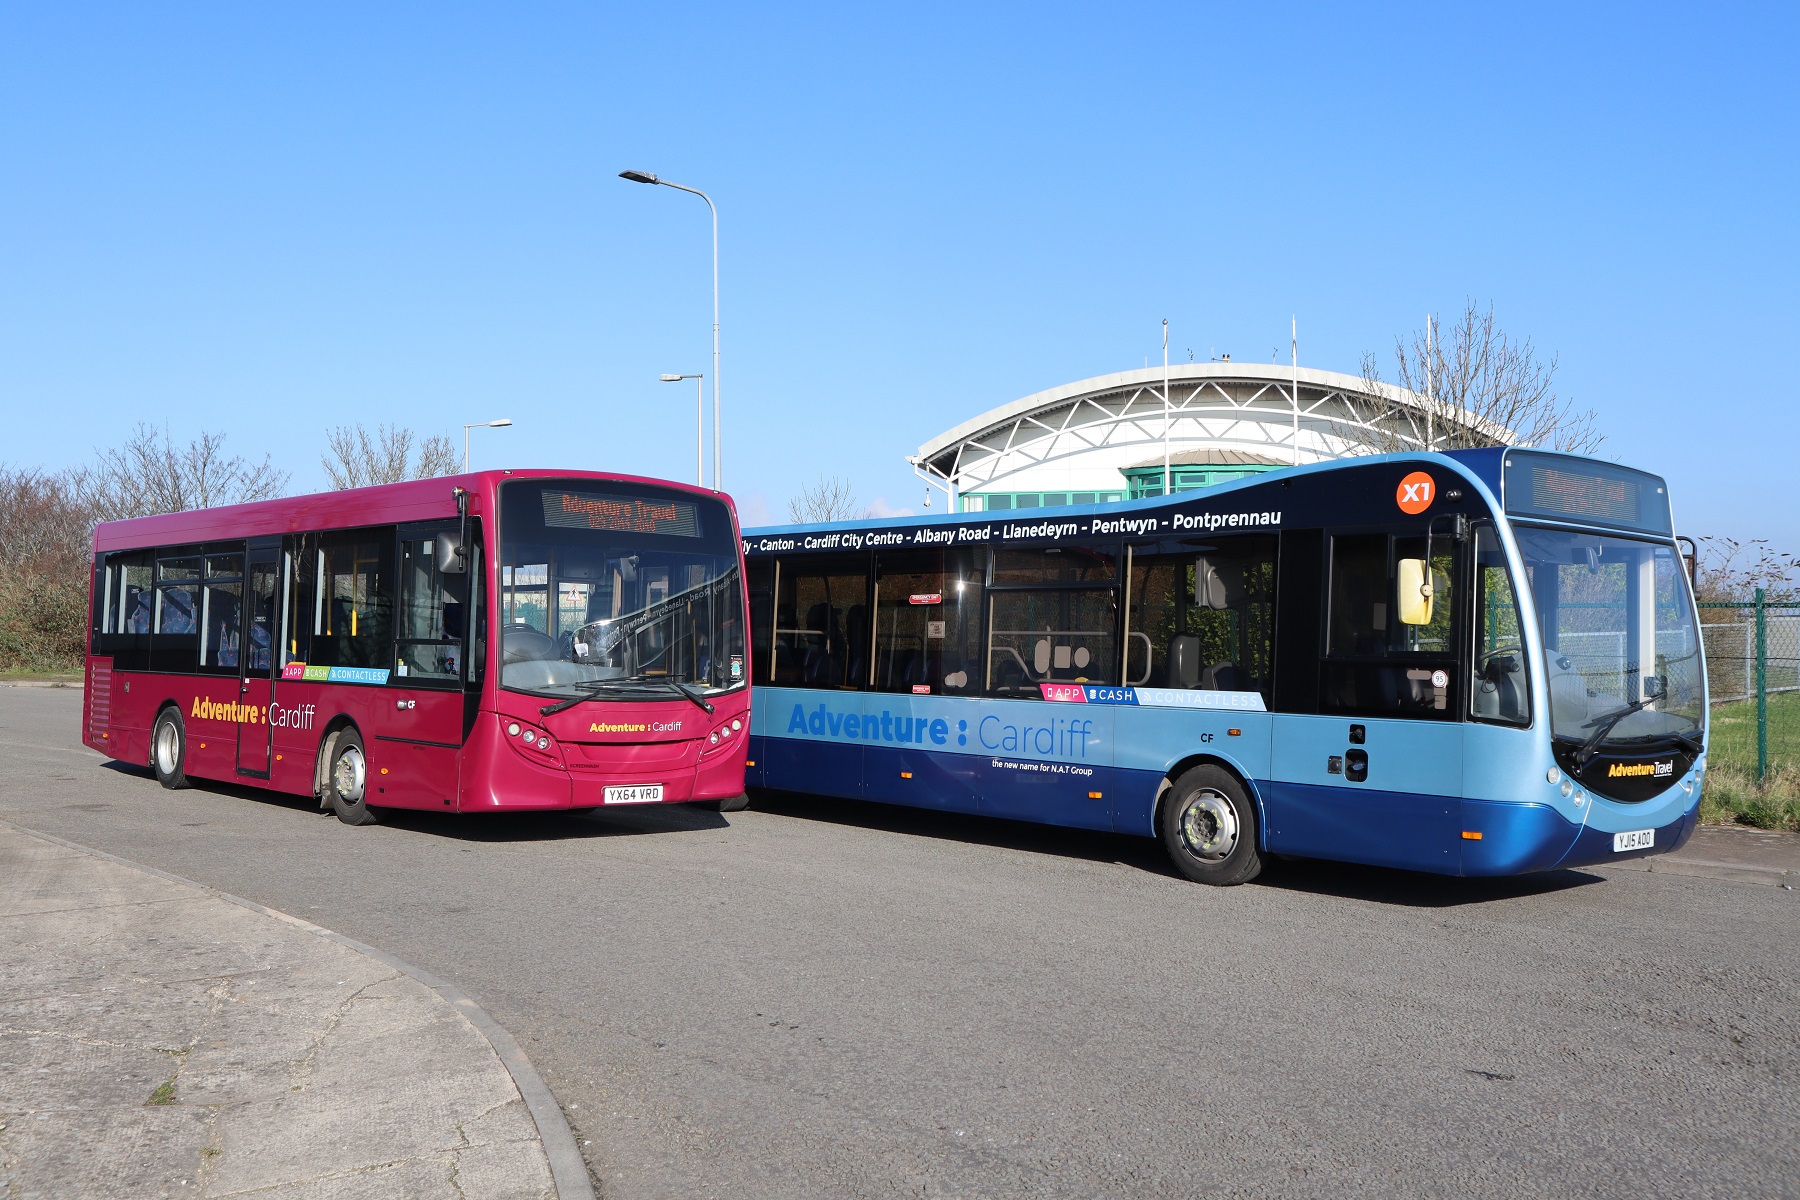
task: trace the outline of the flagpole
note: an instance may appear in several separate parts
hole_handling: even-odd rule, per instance
[[[1162,322],[1163,330],[1163,368],[1164,374],[1163,403],[1164,425],[1163,435],[1164,449],[1164,481],[1163,493],[1165,497],[1171,495],[1170,414],[1170,398],[1168,348],[1168,321],[1165,317]]]
[[[1297,315],[1291,317],[1292,351],[1293,374],[1292,384],[1293,420],[1292,451],[1293,465],[1300,465],[1300,409],[1298,401],[1297,329]]]

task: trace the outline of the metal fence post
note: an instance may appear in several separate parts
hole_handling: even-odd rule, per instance
[[[1766,780],[1768,765],[1767,678],[1767,647],[1765,589],[1758,587],[1754,594],[1755,616],[1755,664],[1757,763],[1757,777],[1759,784]]]

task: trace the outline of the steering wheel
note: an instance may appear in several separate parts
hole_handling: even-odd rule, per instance
[[[1480,674],[1483,679],[1493,681],[1501,674],[1509,674],[1522,668],[1523,653],[1521,644],[1502,644],[1489,651],[1484,660]]]
[[[559,657],[556,640],[522,621],[504,627],[502,642],[504,664],[529,661],[554,661]]]

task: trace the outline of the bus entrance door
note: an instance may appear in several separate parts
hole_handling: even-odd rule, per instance
[[[251,544],[245,586],[240,654],[240,704],[255,710],[258,720],[237,723],[237,774],[269,778],[272,728],[269,718],[274,686],[273,679],[276,581],[278,545],[261,547]]]

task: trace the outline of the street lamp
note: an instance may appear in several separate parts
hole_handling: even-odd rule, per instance
[[[696,486],[703,486],[704,448],[704,425],[703,374],[673,374],[665,373],[660,375],[660,382],[676,382],[692,378],[696,381],[696,417],[697,421],[696,462]]]
[[[710,197],[702,191],[661,178],[652,173],[630,170],[619,172],[619,177],[637,183],[666,186],[698,196],[708,204],[712,220],[713,274],[713,423],[714,490],[722,490],[722,448],[720,414],[718,246],[718,227],[716,207]]]
[[[469,466],[469,430],[473,428],[489,428],[508,427],[513,424],[511,419],[503,418],[487,422],[467,424],[463,426],[465,433],[465,451],[463,463],[463,472],[467,473]]]

